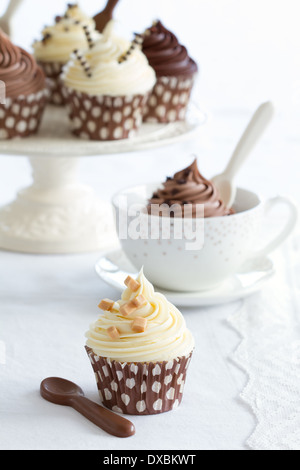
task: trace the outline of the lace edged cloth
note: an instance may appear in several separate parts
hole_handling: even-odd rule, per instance
[[[232,355],[230,359],[247,374],[248,379],[247,384],[241,394],[241,398],[251,409],[256,419],[257,425],[245,444],[252,450],[300,450],[300,233],[295,238],[285,244],[284,248],[278,253],[275,260],[277,271],[275,277],[270,281],[262,292],[245,300],[242,308],[228,319],[228,324],[241,336],[241,342]]]

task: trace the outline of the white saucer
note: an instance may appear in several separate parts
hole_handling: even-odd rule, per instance
[[[272,261],[268,258],[263,258],[252,262],[248,262],[243,271],[238,273],[229,279],[216,289],[208,291],[187,293],[167,291],[157,288],[157,290],[164,294],[170,302],[179,307],[212,306],[228,303],[246,297],[259,291],[263,286],[273,275],[275,271]],[[128,274],[133,275],[137,275],[137,271],[128,260],[123,251],[120,249],[103,255],[97,262],[95,268],[97,273],[104,282],[120,291],[124,291],[124,281]]]

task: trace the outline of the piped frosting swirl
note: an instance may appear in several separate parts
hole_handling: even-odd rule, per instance
[[[86,334],[87,340],[86,345],[92,349],[96,355],[118,361],[123,362],[160,362],[172,360],[184,356],[188,356],[194,348],[194,340],[192,334],[187,328],[184,318],[177,308],[170,303],[162,294],[155,292],[153,286],[146,278],[142,269],[137,278],[138,289],[134,291],[129,287],[124,291],[120,300],[114,304],[110,311],[105,311],[91,327]],[[145,301],[139,308],[126,316],[121,308],[142,297]],[[148,325],[142,333],[133,331],[132,324],[136,318],[142,319]],[[113,340],[108,333],[109,328],[115,328],[119,333],[119,337]]]
[[[187,48],[180,44],[176,36],[170,31],[164,27],[161,21],[156,21],[144,34],[143,51],[158,77],[167,76],[189,76],[194,74],[198,71],[198,67],[195,61],[189,57]]]
[[[66,13],[62,16],[56,17],[55,25],[46,26],[42,32],[43,39],[33,43],[34,55],[37,60],[43,62],[56,62],[64,64],[69,60],[70,56],[74,49],[88,49],[88,43],[84,27],[87,27],[93,40],[96,40],[100,35],[95,29],[95,21],[84,13],[77,4],[69,4]]]
[[[27,96],[31,94],[36,93],[46,88],[45,76],[43,72],[36,62],[33,56],[23,49],[13,44],[12,43],[7,35],[0,31],[0,80],[4,82],[6,89],[6,96],[12,98],[16,98],[22,95]]]
[[[165,204],[170,207],[172,206],[175,210],[172,214],[176,217],[199,217],[203,212],[197,210],[197,205],[204,205],[204,217],[213,217],[229,215],[233,212],[225,207],[220,198],[217,188],[213,183],[202,176],[199,171],[196,158],[191,165],[175,174],[173,177],[168,177],[162,188],[158,188],[149,201],[148,212],[154,213],[151,207],[155,208],[155,206]]]
[[[103,32],[91,48],[82,53],[82,61],[78,60],[78,56],[73,55],[68,63],[64,68],[62,76],[64,83],[68,88],[77,90],[95,96],[103,95],[116,96],[141,95],[145,94],[151,91],[156,81],[155,72],[149,65],[146,57],[138,47],[131,49],[131,43],[124,39],[117,37],[114,32],[114,21],[110,21]],[[131,51],[130,55],[126,55],[127,50]]]

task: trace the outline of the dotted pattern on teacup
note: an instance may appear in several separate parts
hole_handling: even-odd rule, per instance
[[[100,140],[104,141],[125,139],[133,136],[140,127],[142,123],[143,110],[148,96],[139,95],[123,97],[97,96],[88,96],[87,94],[65,88],[64,93],[69,110],[69,115],[73,133],[83,139]]]
[[[106,407],[120,413],[136,415],[145,415],[163,413],[171,410],[177,407],[181,402],[186,379],[186,375],[192,355],[165,362],[157,363],[121,363],[102,358],[94,354],[91,348],[85,347],[94,371],[96,381],[99,393],[100,399]]]
[[[204,237],[204,242],[207,247],[210,247],[219,258],[219,262],[229,262],[228,251],[235,251],[235,257],[241,256],[240,245],[241,240],[244,246],[243,251],[247,248],[251,248],[252,233],[257,232],[257,216],[256,212],[240,213],[238,217],[231,215],[219,218],[218,223],[214,220],[210,221],[210,218],[203,219]],[[151,220],[149,220],[147,233],[140,233],[145,239],[139,239],[135,240],[134,247],[128,244],[126,250],[131,258],[137,261],[138,265],[143,265],[146,261],[153,246],[155,246],[155,256],[160,256],[165,259],[174,259],[174,249],[169,249],[174,247],[178,253],[182,252],[186,258],[189,257],[189,262],[197,263],[201,262],[201,248],[198,252],[185,250],[185,245],[181,242],[190,243],[195,242],[196,238],[188,238],[177,228],[171,224],[170,229],[165,229],[160,225],[158,231],[158,239],[146,239],[147,235],[151,233]],[[191,228],[195,233],[195,226]]]
[[[5,104],[0,105],[0,140],[10,139],[20,137],[26,137],[37,132],[39,127],[44,109],[48,100],[49,94],[48,90],[44,90],[28,96],[21,96],[15,99],[7,98]]]
[[[192,89],[194,82],[194,77],[159,77],[146,105],[143,118],[144,122],[161,123],[180,121],[185,119]]]

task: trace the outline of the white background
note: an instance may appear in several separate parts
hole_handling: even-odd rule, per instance
[[[59,257],[36,257],[0,252],[0,319],[5,317],[6,325],[0,325],[0,340],[5,340],[10,363],[1,369],[6,379],[0,406],[0,448],[121,448],[244,449],[246,440],[254,429],[255,421],[249,410],[238,399],[246,379],[228,360],[228,356],[238,344],[238,339],[225,325],[225,318],[239,307],[239,303],[215,309],[195,309],[182,311],[196,335],[198,350],[191,372],[191,384],[199,383],[197,390],[187,387],[185,403],[179,412],[152,419],[135,421],[137,428],[151,433],[151,442],[140,431],[134,439],[122,443],[98,434],[68,410],[58,411],[38,398],[38,380],[47,374],[69,374],[95,398],[91,372],[81,352],[82,334],[97,313],[94,307],[101,298],[116,295],[114,291],[103,286],[93,272],[93,265],[99,254]],[[81,179],[94,187],[100,197],[107,200],[121,187],[139,182],[160,181],[191,162],[191,154],[197,154],[200,170],[208,177],[223,169],[240,135],[257,106],[263,101],[273,99],[277,108],[277,117],[239,175],[238,183],[269,197],[279,193],[291,196],[300,204],[299,174],[300,166],[300,49],[299,28],[300,4],[298,0],[121,0],[115,15],[130,36],[132,31],[141,31],[158,17],[176,33],[200,66],[200,74],[194,97],[197,104],[209,112],[211,119],[194,140],[184,144],[148,151],[144,153],[87,158],[81,160]],[[31,42],[40,36],[41,28],[64,10],[64,0],[26,0],[15,20],[15,41],[30,50]],[[0,156],[0,205],[9,202],[18,190],[30,183],[31,178],[26,158]],[[88,13],[98,12],[104,2],[85,0],[82,4]],[[64,431],[63,436],[55,432],[59,428]],[[62,359],[62,350],[67,357]]]

